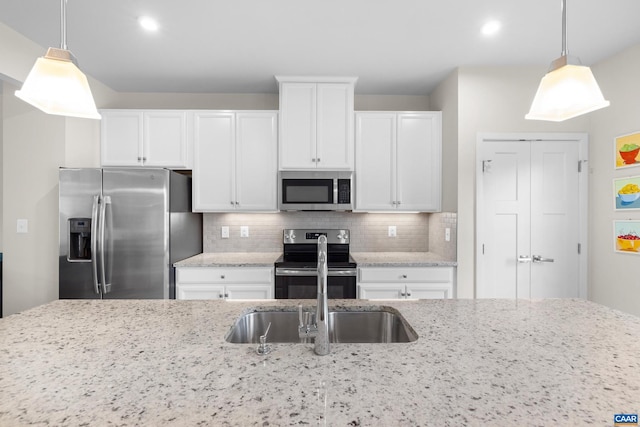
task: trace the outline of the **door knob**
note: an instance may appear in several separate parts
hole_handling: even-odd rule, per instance
[[[520,263],[524,263],[533,261],[533,259],[529,256],[520,255],[518,258],[518,262]]]

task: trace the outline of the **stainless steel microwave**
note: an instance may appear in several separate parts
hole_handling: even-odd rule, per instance
[[[298,211],[302,210],[313,211],[345,211],[353,209],[352,196],[352,181],[353,172],[349,171],[279,171],[279,209],[285,211]]]

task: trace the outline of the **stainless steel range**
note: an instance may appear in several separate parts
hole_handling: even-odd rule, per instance
[[[280,299],[315,299],[317,295],[317,240],[320,235],[325,235],[327,239],[328,263],[328,298],[337,299],[356,299],[356,264],[351,257],[349,252],[350,238],[350,230],[342,229],[284,229],[283,234],[283,255],[275,264],[275,298]]]

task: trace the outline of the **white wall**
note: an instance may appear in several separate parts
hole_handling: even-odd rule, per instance
[[[459,107],[458,84],[458,69],[452,73],[442,82],[438,86],[430,96],[431,109],[442,112],[442,212],[457,212],[458,167],[458,134],[459,126],[458,113]]]
[[[505,132],[588,132],[588,122],[585,116],[559,123],[524,120],[524,116],[528,111],[539,82],[546,71],[546,67],[540,67],[463,67],[458,70],[458,97],[459,101],[458,118],[458,183],[457,187],[458,221],[458,274],[457,278],[459,298],[473,298],[475,289],[475,208],[476,138],[478,133]]]
[[[614,253],[613,226],[613,219],[633,219],[640,220],[640,211],[614,212],[613,178],[640,175],[640,167],[618,170],[614,170],[614,137],[640,131],[640,44],[592,67],[598,82],[605,96],[611,103],[610,107],[592,113],[590,123],[590,168],[591,172],[590,193],[590,266],[589,270],[590,280],[589,298],[594,301],[640,316],[640,255]]]

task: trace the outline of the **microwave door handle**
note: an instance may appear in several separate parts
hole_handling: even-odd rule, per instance
[[[98,271],[98,233],[100,196],[96,194],[93,198],[91,221],[91,253],[92,275],[94,290],[96,294],[100,294]]]
[[[338,180],[339,179],[335,178],[333,180],[333,204],[337,204],[338,202]]]

